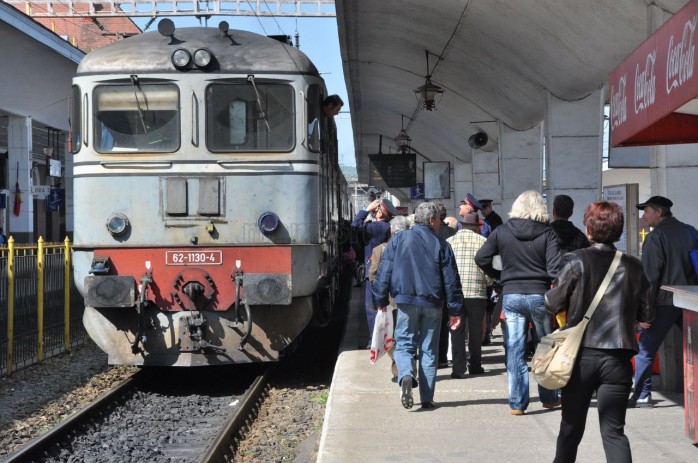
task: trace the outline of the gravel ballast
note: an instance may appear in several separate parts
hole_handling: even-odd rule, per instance
[[[137,369],[133,367],[116,366],[110,367],[107,363],[107,355],[92,342],[88,340],[85,345],[72,351],[46,360],[42,363],[17,372],[11,376],[0,378],[0,461],[8,454],[18,450],[31,439],[44,433],[78,410],[90,403],[100,395],[132,375]]]

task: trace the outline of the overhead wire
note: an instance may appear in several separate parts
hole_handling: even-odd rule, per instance
[[[254,14],[263,30],[265,35],[268,35],[258,15],[257,14],[256,9],[252,7],[249,0],[247,0],[247,2]]]
[[[269,11],[272,17],[276,23],[279,30],[283,35],[287,35],[286,34],[281,27],[274,14],[271,10],[268,3],[265,0],[264,3]]]

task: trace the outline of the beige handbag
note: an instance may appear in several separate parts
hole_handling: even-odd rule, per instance
[[[565,329],[559,329],[549,335],[543,337],[537,347],[533,360],[532,371],[536,380],[542,387],[552,390],[564,387],[570,379],[586,328],[590,319],[607,289],[623,254],[617,250],[614,259],[604,279],[582,321],[576,326]]]

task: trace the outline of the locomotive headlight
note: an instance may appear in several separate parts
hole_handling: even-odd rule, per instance
[[[278,228],[280,221],[279,217],[275,213],[271,212],[265,212],[259,217],[258,221],[258,225],[260,229],[263,233],[270,233],[274,231]]]
[[[187,50],[183,49],[177,49],[172,55],[172,61],[175,67],[180,68],[186,67],[190,63],[191,59],[191,55]]]
[[[106,224],[107,229],[111,234],[115,236],[122,235],[128,229],[129,225],[129,220],[125,215],[121,214],[114,214],[107,219]]]
[[[194,62],[198,67],[202,68],[206,67],[210,64],[212,59],[212,55],[210,51],[206,48],[202,48],[197,50],[194,54]]]

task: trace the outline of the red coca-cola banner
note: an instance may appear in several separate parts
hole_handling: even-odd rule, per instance
[[[698,142],[698,116],[673,112],[698,96],[698,76],[694,75],[698,17],[698,0],[692,0],[635,50],[609,75],[611,143],[613,147],[656,144],[691,143]]]

